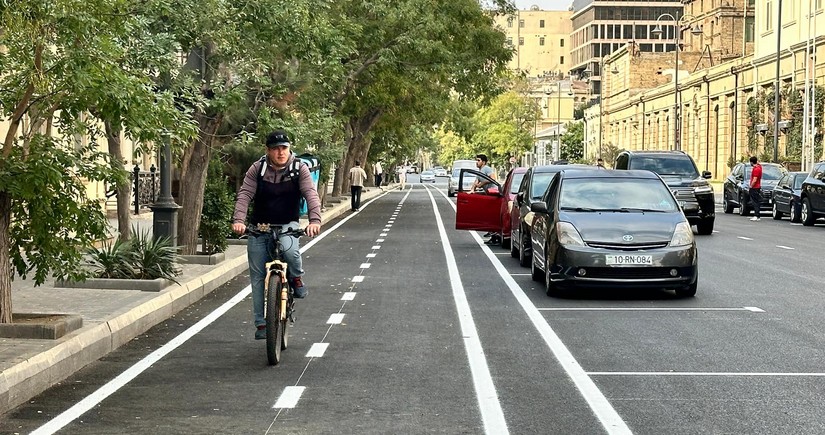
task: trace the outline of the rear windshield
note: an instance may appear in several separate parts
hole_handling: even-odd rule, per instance
[[[695,165],[689,157],[681,155],[669,156],[671,155],[659,155],[657,156],[634,156],[631,160],[629,169],[636,170],[648,170],[663,176],[670,175],[697,178],[699,175]]]
[[[797,190],[802,188],[802,185],[807,176],[803,175],[798,175],[800,176],[796,176],[794,180],[793,189]]]
[[[784,175],[780,166],[768,165],[762,165],[762,180],[778,180]],[[752,166],[745,166],[745,179],[749,181],[751,174],[752,170]]]
[[[586,211],[617,210],[629,209],[634,210],[645,210],[661,212],[672,212],[680,210],[667,186],[658,179],[641,179],[621,178],[613,179],[597,178],[585,179],[567,179],[562,183],[559,199],[559,209]]]
[[[511,184],[510,191],[511,194],[517,194],[525,173],[518,173],[513,175],[513,179]]]

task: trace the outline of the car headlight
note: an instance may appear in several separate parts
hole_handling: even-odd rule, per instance
[[[585,246],[582,238],[576,228],[570,222],[558,222],[556,225],[556,229],[558,236],[559,243],[562,245]]]
[[[691,245],[694,240],[693,232],[688,222],[679,222],[676,226],[674,233],[670,242],[670,246],[675,247]]]
[[[697,194],[711,193],[713,192],[713,188],[711,185],[707,184],[707,185],[698,186],[694,188],[694,193]]]

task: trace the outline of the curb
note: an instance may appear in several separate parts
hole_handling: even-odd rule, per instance
[[[22,404],[91,363],[105,356],[119,347],[197,301],[210,292],[247,270],[248,266],[246,254],[224,260],[207,273],[180,285],[162,290],[156,297],[103,322],[87,325],[65,336],[54,346],[0,372],[0,416]],[[350,202],[342,201],[326,209],[322,214],[323,224],[348,212]],[[362,194],[362,201],[369,200],[386,192],[379,189],[372,188]]]

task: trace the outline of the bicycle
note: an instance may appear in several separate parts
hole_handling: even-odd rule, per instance
[[[283,249],[279,240],[280,236],[287,235],[298,237],[306,234],[304,229],[289,229],[281,231],[281,226],[261,224],[254,228],[247,228],[246,234],[261,235],[270,234],[272,238],[270,254],[271,261],[266,263],[266,274],[264,282],[264,305],[267,359],[270,365],[276,365],[280,362],[282,350],[287,349],[288,343],[287,320],[294,322],[294,306],[293,291],[287,280],[287,265],[283,258]]]

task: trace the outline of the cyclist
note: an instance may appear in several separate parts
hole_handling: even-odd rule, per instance
[[[268,224],[293,229],[299,228],[300,198],[304,197],[307,203],[309,224],[306,228],[306,234],[311,237],[319,234],[321,226],[320,200],[311,178],[307,165],[300,164],[298,173],[290,171],[296,158],[290,150],[290,142],[286,132],[277,129],[266,137],[266,157],[250,165],[238,194],[233,216],[232,230],[238,234],[244,234],[246,227],[245,223],[250,202],[254,204],[250,219],[250,225]],[[248,239],[247,250],[251,284],[256,339],[265,339],[264,294],[265,265],[270,259],[271,234],[252,235]],[[295,298],[304,298],[308,293],[302,281],[303,271],[298,238],[290,235],[283,235],[278,238],[284,248],[284,259],[287,264],[287,275]]]

